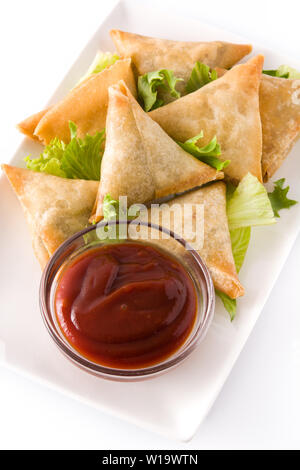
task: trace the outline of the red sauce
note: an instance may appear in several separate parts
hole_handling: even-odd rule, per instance
[[[179,262],[151,246],[137,243],[118,243],[90,249],[77,257],[66,266],[59,279],[55,297],[55,303],[57,318],[63,334],[76,350],[92,361],[102,365],[118,368],[140,368],[154,364],[168,357],[181,346],[191,331],[195,321],[197,305],[195,289],[190,276]]]

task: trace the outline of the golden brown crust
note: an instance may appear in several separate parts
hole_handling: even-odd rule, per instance
[[[32,244],[33,249],[37,259],[39,262],[42,269],[44,268],[48,261],[50,257],[49,253],[46,248],[41,238],[35,231],[34,226],[33,217],[27,207],[23,202],[22,198],[19,198],[21,204],[23,208],[26,220],[31,234]],[[1,166],[9,181],[12,186],[18,197],[24,192],[24,182],[22,176],[21,177],[22,172],[15,171],[15,167],[5,164],[1,165]]]
[[[34,132],[39,122],[42,118],[49,110],[51,108],[47,108],[30,116],[18,124],[17,127],[19,131],[27,136],[32,139],[35,140],[39,141],[38,137],[34,135]]]
[[[244,289],[238,278],[232,253],[231,243],[226,212],[226,184],[219,182],[192,192],[177,198],[174,202],[183,204],[190,203],[204,204],[204,244],[199,253],[209,268],[215,287],[219,290],[234,298],[244,295]]]
[[[300,80],[283,79],[262,74],[259,95],[261,120],[262,124],[262,174],[264,182],[268,181],[281,165],[295,143],[299,137],[300,129]],[[218,77],[224,76],[227,70],[217,68]]]
[[[171,139],[142,109],[131,94],[123,81],[116,85],[109,88],[109,102],[106,126],[106,145],[101,166],[101,179],[96,204],[90,220],[97,221],[102,218],[102,200],[107,193],[114,199],[118,200],[119,196],[128,196],[128,206],[135,203],[142,203],[178,192],[182,192],[186,190],[223,177],[223,173],[219,172],[198,160],[186,152]]]
[[[34,250],[42,266],[44,266],[48,259],[61,244],[68,238],[75,233],[83,229],[88,223],[88,218],[91,211],[97,193],[98,181],[77,180],[62,178],[25,169],[15,167],[8,165],[3,165],[2,167],[12,186],[16,193],[25,213],[26,219],[32,235]]]
[[[51,256],[47,250],[41,238],[35,233],[31,233],[32,239],[32,245],[34,253],[42,269],[45,267]]]
[[[203,62],[211,67],[218,65],[225,68],[231,67],[246,55],[250,53],[252,49],[252,45],[233,44],[220,41],[208,42],[185,42],[154,38],[126,32],[118,30],[111,30],[110,34],[119,53],[122,57],[131,58],[138,75],[142,75],[149,72],[161,69],[171,69],[176,76],[184,79],[183,83],[178,83],[177,88],[184,92],[185,85],[191,73],[193,67],[196,61]]]
[[[149,115],[175,140],[182,142],[198,134],[203,130],[204,134],[203,144],[207,143],[216,135],[221,148],[221,160],[231,160],[230,165],[224,169],[225,175],[235,182],[240,181],[249,171],[262,182],[261,166],[262,140],[261,120],[259,110],[259,89],[263,60],[263,56],[259,55],[244,64],[238,65],[232,69],[219,79],[214,81],[202,88],[167,105],[150,112]]]
[[[263,141],[262,168],[263,178],[265,182],[272,176],[281,165],[299,136],[300,130],[300,80],[291,80],[263,75],[260,90],[260,110],[262,123]]]
[[[184,232],[184,237],[198,252],[206,264],[209,270],[213,280],[215,288],[226,294],[233,299],[244,295],[244,289],[238,278],[232,253],[231,242],[226,211],[226,185],[222,182],[217,182],[175,198],[165,204],[159,209],[152,211],[150,216],[150,208],[148,211],[148,217],[152,217],[152,222],[162,224],[166,228],[168,228],[176,233],[180,233],[175,225],[174,219],[163,218],[167,206],[170,208],[180,205],[182,209],[180,219],[182,230],[187,230],[183,224],[188,222],[183,218],[187,216],[184,212],[187,204],[202,206],[204,207],[203,212],[199,211],[199,213],[192,211],[193,226],[195,226],[196,217],[202,217],[202,221],[204,229],[202,244],[196,243],[194,234],[189,235]],[[161,240],[158,243],[162,246],[173,242],[169,240]],[[178,217],[176,217],[176,224],[178,224]]]
[[[52,107],[43,117],[39,122],[34,133],[44,144],[48,144],[55,136],[67,143],[70,139],[69,121],[73,121],[77,126],[78,137],[83,137],[87,134],[93,135],[98,131],[102,131],[105,125],[108,101],[108,87],[122,79],[123,79],[130,89],[132,93],[136,96],[136,87],[130,59],[116,61],[114,64],[97,74],[92,75],[70,91],[62,101]]]

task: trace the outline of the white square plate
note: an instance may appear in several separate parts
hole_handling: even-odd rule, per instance
[[[0,182],[1,203],[0,208],[1,231],[0,256],[1,313],[0,318],[0,359],[3,363],[79,400],[148,429],[177,439],[186,440],[192,437],[213,403],[240,353],[263,307],[295,241],[300,227],[300,204],[284,212],[276,225],[254,229],[245,264],[239,277],[246,288],[246,296],[239,301],[237,318],[231,323],[221,304],[217,303],[214,321],[205,340],[200,347],[189,359],[176,369],[160,377],[143,382],[133,383],[121,383],[106,381],[89,375],[70,364],[57,349],[43,325],[38,306],[38,290],[41,273],[32,251],[30,238],[21,208],[6,179],[2,176]],[[108,32],[112,28],[118,28],[147,35],[184,40],[217,40],[248,42],[247,39],[193,20],[168,16],[166,23],[165,16],[137,1],[129,0],[118,4],[87,45],[51,99],[50,103],[62,98],[86,70],[98,49],[114,50]],[[291,197],[300,201],[300,159],[295,157],[300,150],[299,141],[288,158],[276,175],[276,179],[285,176],[292,189]],[[265,53],[265,68],[271,68],[286,63],[297,68],[297,63],[291,59],[257,46],[252,53]],[[23,157],[29,154],[38,155],[41,149],[40,145],[25,139],[10,163],[22,166]]]

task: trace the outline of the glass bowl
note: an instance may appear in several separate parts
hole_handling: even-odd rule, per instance
[[[85,229],[66,240],[56,251],[49,261],[42,275],[40,286],[40,308],[43,320],[50,335],[63,354],[77,366],[90,373],[108,379],[121,381],[140,380],[156,376],[173,368],[178,365],[189,356],[204,338],[211,323],[214,314],[215,300],[215,293],[211,277],[205,264],[195,250],[184,240],[172,232],[160,226],[144,222],[126,221],[101,222],[94,226]],[[54,298],[59,276],[66,264],[84,251],[96,246],[102,246],[108,243],[146,243],[163,251],[168,255],[177,259],[185,268],[189,274],[194,284],[197,297],[197,312],[193,329],[180,348],[163,361],[147,367],[134,369],[111,368],[91,361],[78,352],[67,340],[64,336],[57,321],[54,305]],[[116,230],[119,234],[116,239]]]

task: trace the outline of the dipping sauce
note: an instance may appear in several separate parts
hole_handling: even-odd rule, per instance
[[[79,353],[93,362],[110,367],[128,369],[142,368],[162,361],[179,349],[191,332],[195,321],[197,309],[197,299],[193,281],[183,266],[174,258],[151,246],[139,243],[118,243],[89,249],[67,264],[59,277],[54,300],[57,319],[64,336]]]

